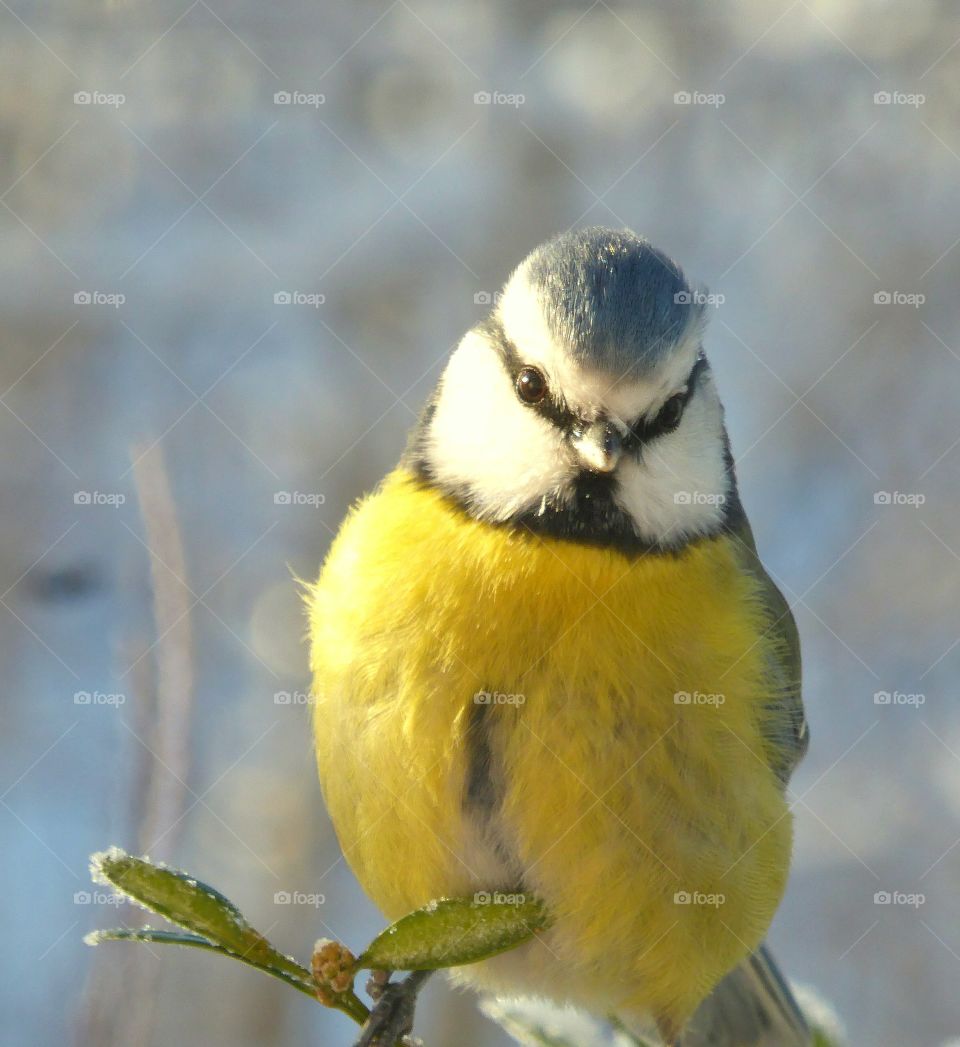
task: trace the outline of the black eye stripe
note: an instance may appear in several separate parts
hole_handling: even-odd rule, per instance
[[[534,366],[524,359],[515,345],[506,335],[502,324],[498,318],[491,316],[483,323],[482,328],[497,351],[514,388],[521,372],[527,366]],[[563,399],[550,387],[548,382],[547,395],[538,403],[523,403],[527,409],[535,411],[562,430],[570,429],[578,420],[576,414],[570,410]]]
[[[664,408],[674,397],[668,399],[654,418],[648,420],[641,418],[629,426],[623,444],[625,450],[635,450],[645,441],[653,439],[670,431],[678,425],[686,406],[693,395],[701,375],[708,367],[705,355],[701,350],[686,380],[684,392],[677,395],[682,408],[674,424],[669,426],[657,426],[657,420]],[[528,363],[524,360],[516,346],[506,335],[502,322],[495,316],[489,316],[480,327],[497,351],[514,387],[520,373]],[[568,431],[580,420],[577,414],[569,409],[565,401],[548,385],[548,393],[540,403],[524,404],[528,409],[536,411],[563,430]]]
[[[645,442],[666,434],[678,426],[684,411],[695,391],[701,375],[707,367],[706,356],[701,351],[687,378],[684,391],[668,398],[654,417],[649,419],[642,417],[634,422],[630,427],[624,446],[635,449]],[[665,412],[673,404],[678,405],[670,410],[676,410],[675,418]]]
[[[638,444],[646,442],[674,430],[679,424],[687,401],[689,397],[685,394],[675,394],[664,403],[652,419],[642,418],[633,423],[630,427],[631,442]]]

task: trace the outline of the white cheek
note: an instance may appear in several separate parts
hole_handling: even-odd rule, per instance
[[[538,507],[545,496],[555,496],[564,491],[571,474],[563,439],[557,428],[518,400],[499,357],[480,335],[468,333],[452,356],[443,379],[428,436],[427,456],[436,479],[444,486],[466,487],[472,510],[484,518],[502,520],[519,511]]]
[[[719,407],[712,394],[692,400],[679,428],[673,433],[653,442],[643,450],[641,461],[623,461],[618,470],[621,481],[617,501],[632,516],[637,531],[645,538],[669,544],[715,530],[722,522],[730,489],[724,456]]]

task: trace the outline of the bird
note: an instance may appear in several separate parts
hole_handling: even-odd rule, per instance
[[[322,792],[344,856],[368,895],[390,920],[439,898],[502,890],[540,899],[551,918],[549,928],[514,950],[452,971],[453,980],[483,993],[537,996],[578,1007],[682,1047],[800,1047],[811,1042],[807,1023],[763,941],[786,888],[793,836],[786,784],[808,745],[797,629],[788,603],[763,567],[741,499],[716,379],[703,349],[710,298],[669,256],[630,230],[587,227],[556,235],[532,251],[510,275],[488,312],[454,347],[394,469],[349,511],[307,593],[315,746]]]

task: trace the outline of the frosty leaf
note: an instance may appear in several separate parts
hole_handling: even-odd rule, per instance
[[[201,936],[177,932],[157,930],[149,928],[137,929],[118,928],[91,932],[83,940],[90,945],[96,945],[104,941],[132,941],[156,944],[169,944],[202,949],[215,952],[234,958],[283,981],[311,997],[315,997],[315,988],[310,973],[305,968],[299,967],[299,978],[289,971],[289,966],[299,966],[288,963],[288,969],[281,969],[275,966],[254,961],[250,958],[236,953]]]
[[[541,901],[520,895],[490,895],[485,893],[472,899],[440,899],[405,916],[378,935],[358,959],[358,968],[387,970],[430,970],[474,963],[519,945],[547,926],[548,920]]]
[[[107,941],[136,941],[149,943],[174,944],[185,946],[204,948],[219,952],[227,953],[226,949],[199,936],[180,932],[156,930],[151,928],[114,928],[92,931],[83,938],[85,944],[95,946]]]
[[[181,872],[129,855],[117,847],[91,856],[91,873],[95,882],[110,885],[143,907],[158,914],[248,963],[262,969],[275,969],[299,980],[307,972],[291,959],[278,952],[261,934],[251,927],[233,903],[211,887]]]
[[[342,1011],[362,1026],[370,1013],[349,984],[338,991],[327,991],[328,987],[316,981],[312,973],[273,947],[269,941],[249,924],[235,905],[213,888],[183,873],[128,854],[117,847],[91,856],[91,873],[95,882],[111,886],[143,907],[158,914],[185,929],[188,933],[149,929],[119,929],[94,932],[85,939],[91,946],[111,939],[199,948],[227,955],[279,979],[329,1006]]]

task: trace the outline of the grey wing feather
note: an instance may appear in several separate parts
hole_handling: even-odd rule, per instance
[[[769,720],[769,758],[774,771],[785,786],[809,746],[809,733],[803,707],[801,681],[802,672],[799,637],[794,617],[784,596],[765,570],[759,558],[750,525],[743,513],[729,531],[739,541],[746,568],[759,580],[763,595],[764,611],[768,622],[767,631],[779,641],[771,670],[774,686],[768,702],[772,715]]]
[[[811,1047],[811,1031],[790,990],[766,946],[762,946],[726,976],[700,1006],[684,1032],[680,1042],[681,1047]]]
[[[766,946],[762,946],[723,979],[700,1006],[682,1036],[681,1047],[809,1047],[812,1035],[791,991]],[[770,673],[776,684],[768,700],[774,715],[770,718],[769,755],[772,768],[785,786],[809,746],[809,735],[802,702],[800,645],[796,625],[787,601],[766,572],[758,555],[749,523],[742,511],[730,533],[740,541],[745,564],[761,584],[768,630],[780,641]]]

